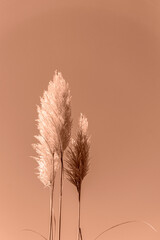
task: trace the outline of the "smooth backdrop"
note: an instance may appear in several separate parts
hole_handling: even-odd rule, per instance
[[[160,4],[158,0],[28,0],[0,0],[0,240],[40,240],[41,238],[34,233],[21,231],[26,228],[34,230],[48,237],[49,209],[49,190],[45,189],[35,174],[37,165],[35,161],[29,157],[35,154],[31,146],[35,141],[34,137],[37,133],[35,118],[37,118],[36,106],[53,75],[55,70],[61,71],[63,76],[70,85],[72,95],[73,137],[76,130],[80,112],[84,113],[88,118],[91,137],[91,162],[89,174],[83,182],[82,197],[82,228],[84,240],[93,240],[101,232],[107,228],[124,221],[133,220],[149,222],[157,229],[157,233],[141,222],[122,226],[103,235],[99,240],[160,240],[160,234]],[[62,240],[76,240],[77,195],[76,189],[65,180],[64,188]],[[57,213],[57,204],[55,200],[55,207]]]

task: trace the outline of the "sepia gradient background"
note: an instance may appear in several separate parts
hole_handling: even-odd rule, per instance
[[[48,233],[49,213],[49,192],[36,177],[36,171],[37,163],[30,157],[35,154],[31,146],[35,141],[34,137],[37,133],[35,120],[37,116],[36,107],[39,103],[39,97],[43,94],[56,69],[61,72],[70,86],[72,95],[73,135],[76,129],[80,111],[88,117],[91,140],[91,162],[89,174],[83,182],[82,197],[82,228],[84,240],[93,240],[101,232],[107,228],[124,221],[133,220],[149,222],[157,229],[157,233],[141,222],[122,226],[103,235],[99,240],[160,240],[160,63],[160,5],[159,0],[20,0],[0,0],[0,140],[0,240],[38,240],[43,239],[33,233],[21,231],[26,228],[37,231],[47,237]],[[63,228],[62,240],[75,240],[77,231],[77,196],[76,189],[65,180],[64,187],[63,216],[62,228]],[[59,208],[55,200],[55,212]],[[58,186],[55,193],[58,194]]]

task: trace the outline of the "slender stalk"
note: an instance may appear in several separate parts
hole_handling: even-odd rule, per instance
[[[149,223],[144,221],[130,220],[132,221],[128,221],[117,224],[105,230],[101,233],[95,238],[93,239],[96,240],[100,237],[105,233],[108,231],[109,231],[120,226],[132,223],[142,223],[150,227],[153,231],[157,232],[157,230]]]
[[[50,190],[50,218],[49,233],[49,240],[53,240],[53,201],[54,187],[54,176],[55,175],[53,175],[52,184]],[[53,163],[53,174],[54,174],[54,162]],[[53,157],[54,159],[54,155],[53,153]]]
[[[49,232],[49,240],[53,240],[53,193],[54,187],[52,186],[50,190],[50,217]]]
[[[31,229],[24,229],[21,231],[28,231],[36,234],[40,236],[44,239],[47,240],[47,238],[43,236],[43,235],[38,232]]]
[[[63,174],[64,170],[63,161],[63,154],[61,151],[61,164],[60,179],[60,202],[59,217],[59,240],[61,240],[61,226],[62,212],[62,202],[63,188]]]
[[[79,199],[78,203],[79,201],[78,205],[79,203],[78,212],[78,240],[84,240],[82,238],[81,223],[81,182],[80,184],[78,193],[79,195]]]

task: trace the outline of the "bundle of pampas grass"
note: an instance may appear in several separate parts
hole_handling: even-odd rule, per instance
[[[61,224],[62,208],[63,186],[64,173],[67,179],[76,187],[78,195],[78,217],[77,236],[77,240],[84,240],[82,236],[81,221],[81,195],[82,181],[87,174],[89,169],[89,161],[90,139],[88,135],[88,119],[82,114],[80,115],[77,133],[74,140],[71,137],[72,120],[71,113],[71,96],[69,86],[62,76],[62,74],[56,71],[54,75],[53,80],[49,82],[48,90],[44,92],[43,96],[40,100],[41,104],[37,108],[38,115],[37,124],[39,135],[34,137],[39,141],[32,145],[38,155],[34,157],[38,164],[38,177],[45,187],[48,187],[50,191],[50,210],[49,233],[47,238],[40,234],[38,234],[46,240],[55,240],[53,230],[53,223],[54,219],[53,208],[53,201],[55,180],[57,171],[60,171],[60,178],[59,182],[60,186],[59,196],[58,239],[61,240]],[[128,221],[113,226],[105,230],[94,239],[97,239],[106,232],[114,228],[126,224],[138,221]],[[149,223],[143,221],[143,223],[147,225],[156,231]],[[25,229],[26,230],[37,233],[36,231]]]
[[[80,115],[79,124],[79,128],[77,133],[76,140],[72,139],[71,143],[68,148],[67,150],[66,167],[65,171],[68,179],[76,188],[78,193],[78,203],[79,205],[78,210],[79,208],[78,215],[78,240],[82,239],[82,233],[80,223],[80,216],[81,210],[80,212],[81,194],[81,188],[82,182],[84,178],[87,174],[89,169],[89,151],[90,147],[89,138],[87,133],[88,127],[88,121],[86,117],[82,114]]]
[[[60,200],[59,223],[59,240],[61,239],[61,226],[62,204],[63,175],[64,169],[64,159],[63,161],[64,152],[68,145],[70,140],[71,132],[72,121],[71,116],[71,97],[69,87],[65,80],[63,78],[61,74],[56,71],[52,81],[50,81],[48,87],[48,91],[45,91],[41,100],[41,106],[38,106],[37,110],[38,112],[38,120],[37,118],[39,134],[36,138],[39,142],[33,145],[33,146],[39,156],[35,158],[38,163],[38,170],[39,178],[45,186],[50,188],[50,217],[49,240],[53,240],[53,204],[54,182],[56,173],[59,167],[59,161],[60,163],[60,195],[59,200]]]

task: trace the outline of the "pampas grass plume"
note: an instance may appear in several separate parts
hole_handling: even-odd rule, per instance
[[[53,81],[50,81],[48,87],[48,91],[44,91],[43,97],[40,100],[42,105],[37,107],[38,114],[37,125],[39,131],[39,135],[34,137],[38,140],[38,144],[33,144],[34,149],[35,149],[38,156],[39,157],[35,157],[35,158],[39,165],[38,168],[39,174],[39,178],[46,187],[50,187],[53,183],[53,182],[58,165],[58,161],[61,152],[65,150],[70,140],[72,120],[71,119],[71,100],[70,91],[67,83],[63,78],[61,74],[56,71],[54,76]]]
[[[66,170],[65,168],[66,175],[68,179],[72,184],[76,186],[78,192],[80,191],[80,187],[82,182],[84,178],[87,174],[89,169],[89,153],[90,145],[89,138],[87,134],[88,128],[88,121],[86,117],[82,114],[80,116],[79,122],[79,126],[75,141],[73,138],[67,150],[66,157]]]
[[[60,202],[59,225],[59,238],[60,240],[61,226],[61,220],[62,198],[63,172],[63,153],[67,147],[70,141],[72,121],[71,118],[71,97],[69,87],[67,82],[63,79],[62,74],[56,71],[52,81],[49,82],[48,89],[47,91],[44,91],[43,97],[40,98],[41,105],[37,107],[38,114],[37,125],[39,131],[39,135],[35,136],[39,143],[33,144],[34,149],[36,150],[37,156],[35,158],[38,163],[38,177],[45,187],[49,187],[51,191],[50,192],[50,217],[49,236],[49,240],[53,240],[53,218],[52,214],[53,210],[53,200],[54,184],[55,176],[59,166],[59,162],[61,164],[60,181]]]
[[[82,182],[84,178],[87,174],[89,169],[89,153],[90,145],[89,138],[87,133],[88,129],[88,121],[86,117],[82,114],[80,116],[79,122],[79,126],[75,140],[72,139],[71,143],[68,148],[67,150],[66,157],[66,170],[65,168],[66,175],[68,179],[76,188],[78,192],[78,226],[77,239],[79,240],[83,240],[82,236],[81,225],[81,188]]]

